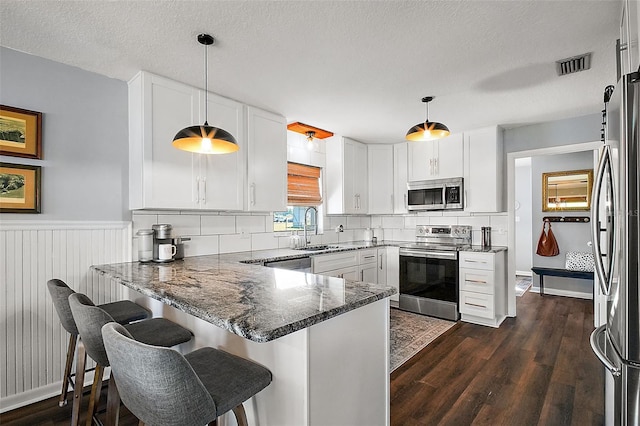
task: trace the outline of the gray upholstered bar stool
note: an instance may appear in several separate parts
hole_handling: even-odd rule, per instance
[[[202,348],[183,356],[175,350],[149,345],[135,340],[126,328],[116,323],[108,323],[102,329],[104,343],[123,403],[141,421],[149,425],[173,426],[215,424],[218,417],[232,409],[240,426],[247,425],[243,403],[270,384],[272,377],[271,372],[266,368],[253,362],[213,348]]]
[[[71,373],[72,366],[76,350],[78,331],[69,306],[68,297],[75,292],[63,281],[59,279],[52,279],[47,282],[47,286],[57,313],[64,329],[70,334],[63,378],[62,389],[59,400],[59,407],[67,405],[67,396],[69,385],[75,387],[73,376],[76,375]],[[118,323],[124,324],[148,318],[151,312],[141,306],[127,300],[98,305],[104,310]]]
[[[69,296],[69,304],[81,338],[78,350],[77,371],[76,376],[78,381],[85,368],[86,357],[87,353],[96,363],[95,373],[87,415],[87,426],[91,426],[99,398],[104,369],[110,365],[105,349],[101,333],[102,326],[110,322],[114,322],[112,317],[103,309],[94,305],[86,295],[79,293],[75,293]],[[165,347],[174,346],[189,341],[192,337],[191,331],[163,318],[154,318],[126,325],[126,330],[137,339],[149,344]],[[116,425],[118,420],[120,400],[112,375],[109,381],[107,400],[107,425]],[[82,394],[82,388],[77,386],[74,392],[74,403],[72,411],[72,426],[76,426],[79,421],[79,416]]]

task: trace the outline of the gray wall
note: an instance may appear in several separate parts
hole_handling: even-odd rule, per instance
[[[542,227],[542,217],[547,216],[590,216],[590,211],[578,212],[542,212],[542,173],[548,172],[587,169],[594,169],[593,151],[575,153],[532,157],[531,167],[532,185],[532,230],[533,236],[532,245],[534,266],[557,268],[565,268],[565,255],[569,251],[591,252],[591,248],[587,244],[591,239],[591,227],[589,223],[552,223],[552,229],[559,246],[560,255],[552,257],[545,257],[535,254],[538,240]],[[554,288],[591,294],[593,281],[545,277],[545,288]],[[537,276],[534,282],[538,286]]]
[[[516,159],[515,176],[515,198],[519,206],[515,213],[515,241],[516,271],[521,271],[531,274],[532,261],[533,253],[531,243],[533,239],[532,228],[532,190],[531,167],[531,158]]]
[[[38,220],[132,220],[127,207],[128,193],[128,115],[127,84],[123,82],[45,59],[0,47],[0,104],[43,112],[43,160],[29,160],[5,156],[0,157],[2,162],[42,165],[42,214],[2,214],[1,219]]]
[[[545,148],[556,146],[569,145],[596,141],[600,140],[600,135],[602,116],[600,112],[589,115],[567,119],[547,122],[504,130],[504,139],[505,153],[522,151]]]

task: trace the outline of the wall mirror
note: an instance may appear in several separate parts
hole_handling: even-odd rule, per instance
[[[589,211],[591,206],[591,195],[593,183],[593,169],[586,169],[584,170],[578,170],[543,173],[542,178],[542,210],[546,212],[551,211]]]

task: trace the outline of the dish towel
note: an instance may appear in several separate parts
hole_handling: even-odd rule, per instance
[[[544,220],[542,231],[538,242],[537,249],[536,253],[541,256],[551,257],[559,255],[559,250],[557,242],[551,228],[551,223]],[[545,227],[548,223],[548,229],[546,232]]]

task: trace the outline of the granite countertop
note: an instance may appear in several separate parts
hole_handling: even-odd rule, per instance
[[[255,342],[266,342],[270,341],[395,294],[397,290],[389,286],[349,281],[338,278],[253,265],[239,262],[275,259],[281,256],[305,257],[319,253],[294,250],[265,251],[191,257],[178,261],[163,264],[134,262],[91,266],[92,270],[145,295]],[[353,250],[367,246],[363,244],[344,248]]]
[[[492,253],[496,253],[504,251],[507,251],[507,247],[503,246],[492,246],[488,248],[483,248],[482,246],[478,245],[474,245],[469,248],[463,250],[463,251],[468,252],[479,252]]]

